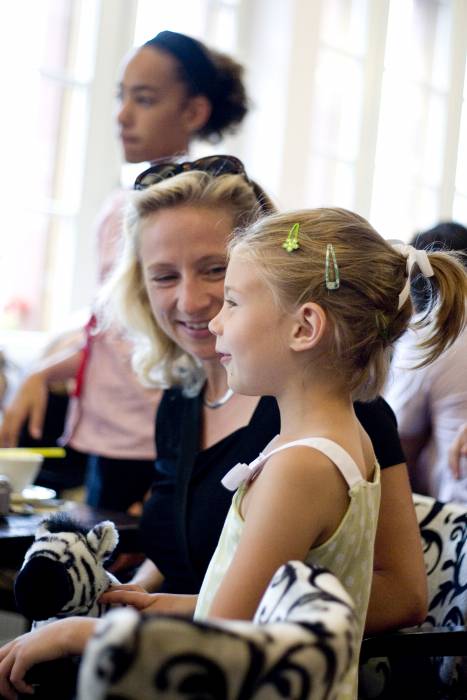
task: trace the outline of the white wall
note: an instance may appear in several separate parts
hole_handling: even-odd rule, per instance
[[[76,222],[76,242],[75,257],[76,263],[73,276],[71,298],[70,302],[72,309],[78,309],[84,305],[89,304],[93,297],[96,277],[96,252],[94,222],[105,198],[119,185],[121,159],[114,124],[115,98],[115,86],[118,79],[118,70],[123,57],[132,45],[136,7],[136,0],[100,0],[100,18],[99,22],[95,77],[92,88],[88,146],[85,158],[85,176],[83,194],[83,203]]]

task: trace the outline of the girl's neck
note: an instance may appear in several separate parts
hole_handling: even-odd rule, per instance
[[[206,382],[203,392],[203,417],[201,429],[201,439],[200,443],[201,449],[205,449],[217,443],[221,440],[244,426],[248,425],[259,401],[259,397],[246,396],[238,394],[226,394],[228,387],[226,371],[217,359],[212,363],[203,363],[206,376]]]
[[[316,383],[305,388],[301,385],[297,387],[288,387],[277,399],[280,413],[281,423],[280,440],[288,441],[311,435],[318,435],[325,436],[333,431],[340,422],[355,418],[352,399],[349,394],[333,385]]]

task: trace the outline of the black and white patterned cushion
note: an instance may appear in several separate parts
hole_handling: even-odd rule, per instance
[[[358,658],[358,629],[352,601],[338,580],[328,571],[308,566],[300,562],[290,562],[277,571],[262,599],[253,622],[217,620],[197,621],[171,616],[142,616],[130,608],[114,610],[102,618],[82,660],[78,685],[78,700],[101,700],[106,697],[122,700],[161,699],[183,700],[280,699],[326,700],[338,699],[343,677]]]
[[[467,626],[467,508],[461,504],[440,502],[430,497],[414,494],[413,498],[423,544],[425,563],[428,577],[429,603],[428,615],[422,624],[410,629],[419,630],[430,630],[441,627]],[[428,658],[420,672],[429,677],[434,697],[455,700],[467,700],[467,648],[466,656]],[[396,673],[401,674],[394,664],[390,664],[386,658],[370,659],[360,670],[360,697],[367,699],[392,697],[389,693]],[[404,684],[404,680],[397,677],[396,682],[399,687]]]
[[[414,494],[414,501],[423,542],[425,562],[428,576],[429,596],[429,608],[427,617],[420,629],[432,629],[439,626],[452,628],[467,625],[467,508],[461,504],[451,503],[442,503],[432,498]],[[433,659],[441,687],[450,691],[450,697],[460,697],[467,698],[467,648],[465,657],[444,657]]]

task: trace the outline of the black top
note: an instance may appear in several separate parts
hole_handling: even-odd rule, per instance
[[[261,399],[248,425],[239,429],[206,450],[199,451],[199,441],[202,406],[201,397],[185,398],[178,388],[165,391],[157,413],[156,426],[156,474],[152,495],[145,504],[140,526],[144,550],[165,577],[163,590],[167,592],[193,594],[198,593],[207,568],[218,541],[233,494],[222,486],[221,480],[228,470],[238,462],[250,463],[280,430],[279,413],[275,399],[266,396]],[[398,464],[405,461],[398,435],[396,419],[391,409],[384,399],[367,403],[354,402],[356,415],[371,439],[381,468]]]

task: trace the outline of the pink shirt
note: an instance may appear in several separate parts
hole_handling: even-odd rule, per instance
[[[89,357],[86,364],[83,386],[79,401],[76,424],[71,428],[72,418],[69,414],[67,430],[71,430],[70,445],[79,451],[113,458],[146,460],[155,459],[155,441],[154,432],[156,411],[162,392],[142,386],[131,367],[131,345],[115,327],[92,337]],[[127,193],[120,190],[112,195],[105,203],[97,223],[99,281],[103,281],[109,272],[118,252],[121,236],[122,220]]]
[[[458,481],[452,477],[448,463],[448,450],[454,439],[459,426],[467,420],[467,328],[455,343],[432,364],[420,369],[411,369],[420,355],[415,346],[418,336],[412,331],[407,332],[397,344],[386,389],[384,395],[396,414],[401,439],[426,435],[425,443],[410,474],[413,491],[429,495],[444,501],[455,501],[467,503],[467,470]]]

